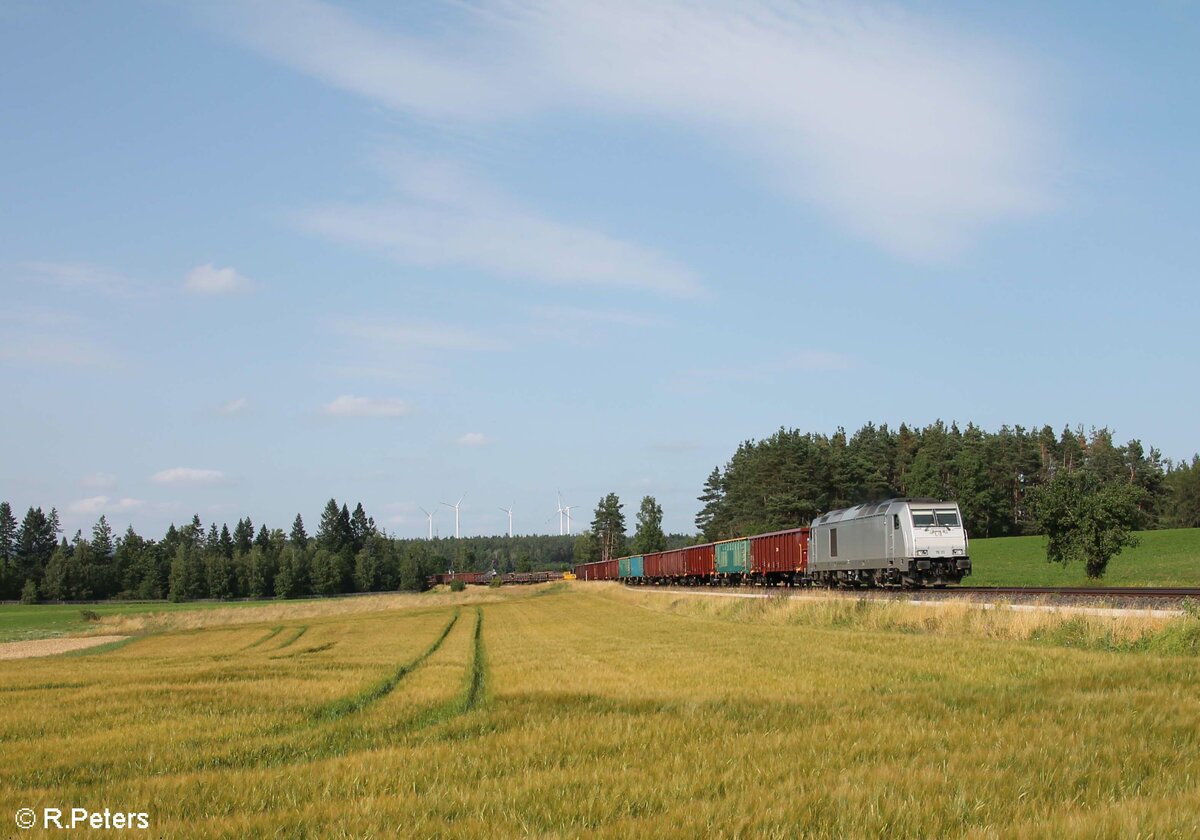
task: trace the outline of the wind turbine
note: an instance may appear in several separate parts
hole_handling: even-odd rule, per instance
[[[557,491],[558,504],[557,502],[557,511],[559,518],[560,536],[564,535],[563,524],[563,515],[566,511],[562,503],[563,502],[562,498],[561,491]]]
[[[426,515],[428,522],[428,539],[433,540],[433,513],[427,511],[422,507],[418,508]]]
[[[512,519],[513,508],[510,504],[510,507],[506,508],[501,507],[500,510],[508,514],[508,535],[510,538],[513,536]]]
[[[578,505],[574,506],[564,506],[563,511],[566,516],[566,521],[567,535],[571,535],[571,510],[578,507]]]
[[[459,527],[459,508],[462,501],[467,493],[465,491],[456,503],[452,504],[441,502],[441,504],[454,509],[455,513],[455,537],[457,540],[460,536]]]

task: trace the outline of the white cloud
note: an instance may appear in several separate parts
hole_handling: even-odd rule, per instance
[[[249,404],[247,398],[236,398],[222,404],[218,410],[221,415],[230,415],[239,413],[245,410]]]
[[[563,0],[486,0],[458,8],[465,18],[418,37],[384,30],[326,3],[264,1],[205,8],[220,28],[251,47],[302,72],[436,126],[479,127],[565,111],[586,110],[616,117],[660,120],[716,140],[756,167],[765,184],[820,208],[846,228],[890,251],[910,257],[940,259],[970,241],[982,227],[1041,211],[1048,205],[1045,166],[1052,147],[1048,78],[1027,58],[978,36],[881,3],[814,0],[786,5],[767,0],[615,0],[599,4]],[[471,204],[422,205],[403,202],[394,207],[332,208],[310,221],[332,236],[388,247],[412,262],[446,260],[443,247],[461,248],[460,263],[566,281],[587,263],[567,260],[570,242],[578,238],[588,251],[642,262],[647,255],[591,234],[520,214],[510,221],[480,213]],[[526,259],[505,235],[535,235],[539,247],[550,245],[553,257]]]
[[[332,240],[379,249],[401,262],[422,267],[462,267],[551,285],[631,288],[677,296],[692,296],[700,292],[700,286],[692,270],[650,249],[585,227],[554,220],[531,210],[460,173],[445,175],[454,168],[445,162],[409,161],[412,170],[399,179],[400,197],[392,201],[359,205],[332,205],[312,210],[298,216],[302,228]]]
[[[492,441],[482,433],[478,432],[469,432],[464,434],[457,439],[458,444],[462,446],[473,447],[478,447],[486,445]]]
[[[343,395],[338,397],[323,407],[323,412],[328,415],[342,417],[398,417],[408,414],[411,410],[408,404],[401,400],[392,398],[373,398]]]
[[[139,510],[145,506],[145,501],[129,498],[111,499],[104,494],[75,501],[69,505],[68,510],[71,514],[84,515],[97,515],[107,513],[121,513]]]
[[[181,467],[176,467],[157,472],[151,477],[151,481],[160,484],[194,484],[198,485],[218,483],[224,479],[224,474],[218,470]]]
[[[211,262],[194,268],[185,276],[184,285],[187,290],[194,293],[210,295],[231,293],[241,291],[248,287],[249,281],[232,267],[218,268]]]
[[[114,475],[102,472],[95,472],[83,476],[79,482],[81,486],[91,489],[110,489],[116,485],[118,479]]]

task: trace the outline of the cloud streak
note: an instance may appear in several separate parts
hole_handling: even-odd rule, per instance
[[[221,471],[209,469],[182,467],[176,467],[160,471],[151,476],[151,481],[157,484],[208,485],[219,483],[224,479],[224,475]]]
[[[586,111],[620,119],[651,119],[679,126],[741,153],[767,185],[819,208],[845,229],[893,253],[919,260],[938,260],[954,253],[991,225],[1041,212],[1049,205],[1044,169],[1052,147],[1043,78],[1029,60],[984,39],[881,4],[812,0],[785,5],[766,0],[575,3],[568,0],[486,0],[464,8],[446,35],[416,37],[383,29],[323,2],[260,0],[205,9],[216,26],[254,50],[325,82],[430,124],[479,130],[557,112]],[[437,262],[444,247],[457,248],[461,263],[558,282],[595,279],[582,264],[565,259],[571,241],[612,260],[646,261],[648,255],[607,239],[519,212],[510,222],[489,221],[469,205],[400,203],[391,207],[326,209],[309,222],[330,236],[387,247],[413,261]],[[515,234],[528,236],[555,256],[532,260],[505,246]],[[674,273],[650,258],[649,274],[661,284]],[[432,242],[394,231],[392,224],[435,236]]]
[[[586,227],[550,219],[461,172],[446,173],[455,167],[445,161],[408,159],[405,165],[411,168],[397,183],[398,198],[373,204],[336,204],[299,213],[298,221],[302,229],[337,242],[379,249],[401,263],[427,268],[456,267],[555,286],[627,288],[680,297],[696,296],[702,289],[696,275],[684,265],[643,246]]]
[[[404,401],[393,398],[372,398],[349,395],[341,395],[322,407],[323,414],[335,417],[380,417],[391,418],[404,416],[411,412],[410,406]]]
[[[229,294],[246,290],[249,285],[249,281],[232,267],[218,268],[211,262],[194,268],[187,274],[184,280],[184,286],[186,290],[194,294],[207,295],[216,295]]]

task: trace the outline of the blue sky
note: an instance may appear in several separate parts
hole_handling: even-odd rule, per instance
[[[866,423],[1099,424],[1183,458],[1198,450],[1196,371],[1197,274],[1200,7],[1193,3],[661,3],[486,0],[466,4],[174,3],[0,5],[0,383],[0,495],[18,507],[58,505],[69,533],[100,515],[153,534],[198,512],[202,519],[288,525],[298,510],[312,527],[329,496],[362,503],[393,534],[423,535],[426,509],[464,493],[463,533],[501,533],[511,502],[517,532],[557,532],[556,490],[585,522],[601,494],[620,493],[630,521],[642,494],[659,498],[670,530],[690,531],[703,478],[739,444],[787,425],[825,433]],[[434,527],[452,534],[454,513],[439,506]]]

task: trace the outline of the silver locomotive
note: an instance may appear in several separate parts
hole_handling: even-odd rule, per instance
[[[812,521],[809,541],[808,576],[815,582],[838,586],[938,586],[960,582],[971,570],[967,535],[962,523],[961,511],[956,503],[920,498],[906,498],[866,504],[826,513]]]

